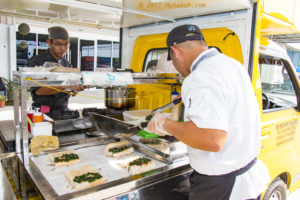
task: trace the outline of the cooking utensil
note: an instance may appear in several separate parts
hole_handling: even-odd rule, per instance
[[[141,126],[139,127],[143,128],[147,127],[148,123],[150,120],[154,115],[154,114],[162,112],[168,109],[173,107],[174,106],[178,104],[182,101],[182,98],[177,98],[179,99],[174,100],[171,102],[163,106],[153,110],[150,115],[147,116],[146,119],[147,120],[149,121],[143,122],[139,125]]]
[[[117,139],[130,137],[132,135],[136,133],[139,129],[139,127],[125,122],[117,119],[95,113],[90,113],[90,117],[94,124],[96,128],[99,132],[102,132],[111,138]]]
[[[169,103],[163,106],[153,110],[151,113],[152,117],[155,113],[159,113],[164,111],[168,109],[173,107],[174,106],[178,104],[182,101],[182,98],[181,97],[177,99],[172,101],[172,102]]]
[[[105,98],[106,98],[105,102],[105,106],[108,108],[117,109],[121,109],[134,107],[135,103],[135,100],[136,92],[135,88],[125,87],[120,87],[115,86],[111,87],[105,88]]]
[[[109,137],[115,139],[125,139],[129,141],[134,147],[137,150],[144,153],[150,157],[157,159],[163,162],[168,163],[170,162],[169,155],[159,151],[153,148],[143,144],[130,138],[133,134],[137,133],[139,129],[139,127],[125,122],[117,119],[102,115],[95,113],[89,113],[92,120],[95,126],[98,131],[103,133]]]

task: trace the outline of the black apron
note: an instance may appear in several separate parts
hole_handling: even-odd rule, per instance
[[[238,170],[222,175],[211,176],[200,174],[194,170],[193,171],[189,178],[190,180],[190,194],[189,199],[192,200],[227,200],[229,199],[237,176],[242,174],[252,167],[256,162],[256,158],[244,167]],[[215,49],[202,56],[192,67],[190,71],[194,71],[198,67],[199,63],[209,58],[219,54],[219,52]]]
[[[244,167],[238,170],[222,175],[211,176],[200,174],[194,170],[190,176],[190,193],[189,200],[229,200],[235,181],[237,176],[242,174],[246,172],[248,170],[256,163],[257,159],[255,158],[248,164]]]

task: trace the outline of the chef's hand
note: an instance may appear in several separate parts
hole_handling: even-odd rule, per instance
[[[51,69],[50,68],[50,72],[80,72],[80,69],[79,68],[65,67],[64,67],[60,65],[58,65],[58,66]]]
[[[156,113],[149,122],[147,126],[147,129],[151,132],[152,132],[161,136],[168,135],[172,135],[165,130],[164,125],[167,119],[168,121],[169,119],[169,115],[166,113]]]
[[[85,89],[86,88],[82,85],[75,85],[73,86],[67,86],[69,87],[65,89],[67,90],[71,90],[72,94],[72,96],[74,96],[79,92]]]

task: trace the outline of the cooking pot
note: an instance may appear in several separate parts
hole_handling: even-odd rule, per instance
[[[114,86],[112,87],[105,88],[105,106],[108,108],[117,109],[121,109],[130,108],[135,106],[135,102],[136,92],[135,88]]]

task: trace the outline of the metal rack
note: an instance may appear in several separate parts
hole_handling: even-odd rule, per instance
[[[126,178],[97,187],[75,192],[60,196],[53,190],[45,178],[39,171],[30,158],[29,147],[29,142],[30,136],[27,130],[27,90],[32,87],[40,87],[40,84],[54,86],[64,86],[77,84],[81,84],[80,81],[61,81],[55,79],[56,75],[60,75],[65,73],[52,73],[49,78],[49,73],[37,72],[14,72],[13,77],[14,114],[15,128],[15,133],[16,143],[15,141],[16,150],[15,155],[20,162],[22,166],[19,173],[21,190],[23,199],[27,198],[26,197],[25,171],[29,175],[39,190],[42,196],[46,199],[62,199],[79,198],[86,196],[94,196],[98,198],[108,198],[140,188],[144,187],[148,184],[157,182],[168,179],[169,177],[177,175],[190,170],[187,158],[185,157],[178,159],[178,161],[168,164],[164,167],[156,170],[155,174],[148,177],[140,177],[135,179],[131,177]],[[178,83],[182,81],[182,78],[172,74],[135,73],[137,74],[133,74],[134,84],[157,83]],[[66,143],[59,145],[63,149],[68,149],[69,147],[84,148],[95,145],[100,145],[109,142],[108,138],[84,138],[72,143]],[[38,80],[39,84],[34,81],[30,80]]]

